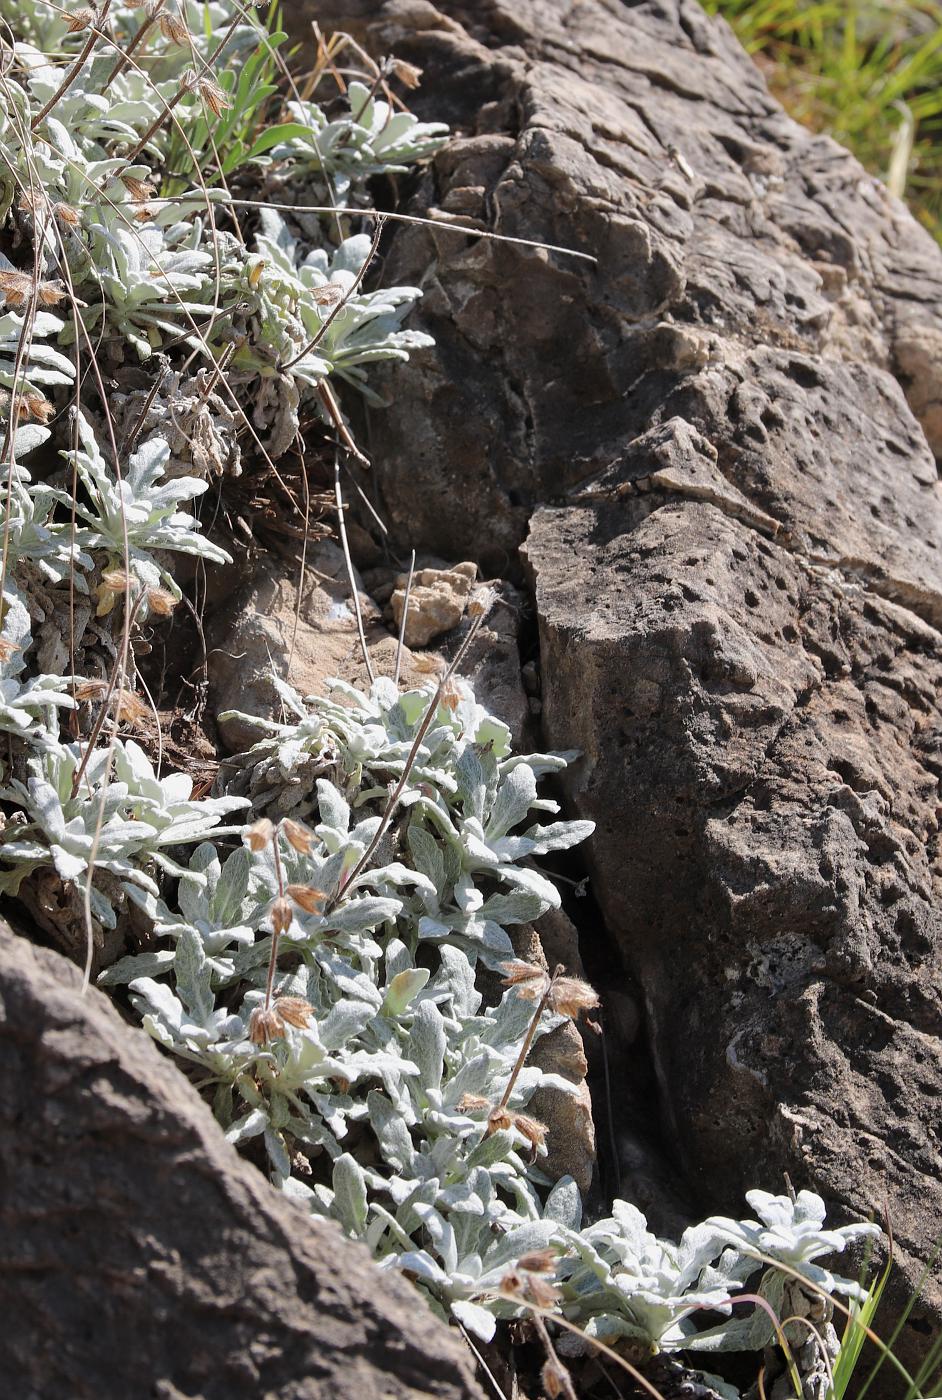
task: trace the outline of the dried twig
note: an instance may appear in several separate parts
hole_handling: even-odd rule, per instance
[[[411,558],[404,598],[398,638],[394,674],[394,683],[398,688],[400,677],[401,666],[411,590],[415,566],[416,555],[414,548],[411,553]]]

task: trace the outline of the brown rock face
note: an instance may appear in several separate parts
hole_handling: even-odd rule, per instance
[[[420,319],[438,340],[421,373],[402,378],[384,423],[386,516],[417,546],[507,572],[523,539],[539,615],[546,742],[586,751],[566,780],[574,810],[599,822],[591,853],[595,896],[643,988],[667,1121],[684,1164],[708,1207],[736,1207],[743,1185],[812,1185],[848,1212],[891,1211],[898,1249],[897,1308],[931,1253],[942,1211],[939,1098],[942,1093],[942,927],[938,841],[942,763],[942,504],[932,453],[942,450],[942,258],[932,240],[843,149],[798,127],[780,111],[727,29],[687,1],[391,0],[334,0],[329,18],[426,69],[420,110],[451,120],[459,132],[416,192],[414,211],[590,252],[598,264],[423,228],[394,234],[387,274],[425,287]],[[900,1342],[905,1360],[918,1364],[939,1321],[942,1295],[933,1283]]]
[[[393,235],[385,276],[425,288],[417,317],[438,343],[420,358],[421,372],[397,373],[383,421],[382,483],[386,516],[407,545],[481,563],[485,574],[507,573],[536,503],[561,498],[575,484],[618,459],[628,441],[679,411],[678,395],[720,406],[738,451],[720,464],[724,474],[752,471],[754,488],[787,497],[802,475],[804,495],[819,493],[831,451],[849,430],[845,458],[854,467],[853,441],[885,452],[889,485],[899,450],[910,463],[927,450],[921,432],[887,405],[901,383],[932,447],[942,452],[942,261],[931,238],[846,151],[787,119],[723,22],[709,20],[692,0],[583,0],[439,0],[335,0],[314,6],[320,26],[334,25],[424,67],[423,85],[409,100],[421,115],[452,121],[458,137],[437,157],[410,206],[418,213],[589,252],[597,264],[428,228],[401,228]],[[788,480],[764,479],[764,444],[804,415],[805,450]],[[911,513],[893,487],[876,493],[877,522]],[[858,530],[870,526],[869,501],[860,503]]]
[[[78,970],[57,954],[33,946],[0,924],[0,1305],[4,1315],[0,1352],[4,1393],[39,1400],[120,1400],[147,1395],[172,1400],[384,1400],[471,1400],[480,1396],[459,1341],[430,1314],[406,1281],[376,1271],[364,1250],[312,1221],[234,1153],[196,1092],[142,1031],[129,1029],[99,991],[81,996]]]

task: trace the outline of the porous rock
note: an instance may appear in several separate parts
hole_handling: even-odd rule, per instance
[[[412,647],[424,647],[436,638],[453,629],[460,622],[477,576],[477,569],[475,563],[461,563],[449,569],[424,568],[415,571],[409,591],[409,603],[404,636],[406,644]],[[391,597],[392,611],[397,627],[401,625],[409,575],[402,574],[397,577],[395,590]]]
[[[301,695],[324,693],[326,680],[335,677],[361,687],[370,686],[359,640],[347,569],[341,548],[331,540],[321,540],[310,549],[304,566],[274,556],[261,560],[249,584],[217,607],[207,628],[211,702],[217,716],[231,710],[266,718],[280,716],[282,705],[272,675],[288,681]],[[354,574],[367,646],[376,675],[393,674],[398,640],[383,625],[379,608]],[[223,744],[233,753],[248,747],[257,736],[256,727],[232,715],[218,723]],[[404,685],[419,685],[429,681],[429,665],[404,649],[401,674]]]
[[[480,1400],[465,1351],[404,1279],[378,1272],[364,1249],[345,1240],[334,1226],[313,1221],[235,1153],[195,1090],[142,1031],[128,1027],[108,1000],[94,989],[82,997],[80,972],[56,953],[36,947],[0,924],[0,1302],[4,1318],[0,1347],[4,1393],[37,1400],[119,1400],[146,1395],[176,1400],[444,1400]]]
[[[815,416],[802,463],[776,490],[816,493],[823,479],[813,451],[825,458],[847,424],[862,442],[888,440],[888,462],[915,454],[885,401],[899,381],[933,449],[942,452],[942,259],[930,235],[842,147],[787,118],[723,20],[710,20],[693,0],[580,0],[436,0],[318,0],[316,18],[424,68],[423,84],[408,100],[420,116],[451,121],[458,134],[436,157],[409,207],[443,226],[399,226],[390,239],[385,275],[425,290],[415,317],[437,340],[390,389],[379,478],[385,517],[406,545],[476,561],[491,575],[511,570],[533,509],[617,460],[629,440],[681,410],[674,401],[687,385],[725,400],[730,435],[762,460],[764,438],[781,430],[776,414]],[[443,228],[447,221],[587,252],[595,263],[539,249],[470,238]],[[871,502],[861,503],[860,525],[903,514],[889,474]]]

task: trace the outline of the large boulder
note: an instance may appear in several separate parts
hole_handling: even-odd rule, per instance
[[[198,1094],[141,1030],[129,1028],[101,992],[81,993],[81,975],[71,963],[0,926],[0,1304],[3,1314],[0,1365],[5,1393],[35,1400],[120,1400],[143,1395],[179,1400],[481,1400],[469,1359],[457,1337],[435,1319],[406,1280],[378,1272],[362,1247],[348,1243],[334,1227],[313,1222],[230,1147]]]
[[[391,236],[383,277],[424,288],[416,321],[435,335],[436,348],[418,358],[422,370],[390,378],[379,479],[385,517],[404,543],[454,559],[476,559],[490,575],[511,570],[535,504],[551,500],[614,460],[694,378],[722,397],[742,439],[761,449],[766,399],[802,395],[801,356],[810,356],[855,381],[837,389],[862,428],[885,381],[900,383],[936,452],[942,452],[942,258],[930,235],[844,149],[787,118],[723,21],[707,19],[694,0],[583,0],[576,6],[557,0],[316,0],[317,20],[423,67],[423,85],[408,101],[420,115],[451,121],[457,137],[438,155],[407,208],[436,220],[567,247],[592,255],[596,262],[425,226],[399,227]],[[841,432],[829,381],[819,391],[821,451]]]
[[[566,779],[572,808],[599,823],[590,855],[596,897],[608,928],[642,985],[666,1129],[705,1206],[735,1208],[743,1185],[813,1185],[846,1213],[890,1211],[898,1252],[892,1297],[899,1310],[930,1255],[942,1213],[939,784],[942,768],[942,503],[933,455],[942,452],[942,254],[900,203],[833,141],[801,129],[782,112],[727,27],[687,0],[437,0],[331,0],[318,15],[426,69],[416,110],[452,121],[459,135],[435,160],[410,205],[416,214],[592,253],[597,263],[421,226],[392,235],[385,275],[424,286],[420,318],[437,339],[420,372],[397,378],[379,474],[387,518],[406,542],[513,574],[522,540],[539,615],[545,740],[586,754]],[[900,1354],[918,1365],[942,1314],[942,1293],[933,1282],[900,1335]]]

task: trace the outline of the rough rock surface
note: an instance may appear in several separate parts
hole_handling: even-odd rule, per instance
[[[480,562],[487,573],[507,573],[536,503],[553,499],[620,456],[626,442],[674,413],[677,395],[710,396],[728,419],[728,432],[761,461],[764,439],[801,411],[816,415],[821,458],[847,425],[864,440],[882,441],[900,382],[934,449],[942,454],[942,260],[930,236],[845,150],[788,119],[724,23],[708,19],[693,0],[483,0],[333,0],[315,7],[321,27],[336,24],[425,68],[423,85],[410,101],[421,114],[451,121],[459,136],[437,158],[412,203],[417,213],[589,252],[598,264],[428,228],[401,229],[392,237],[385,275],[424,287],[419,316],[438,344],[421,357],[422,372],[396,376],[394,404],[384,417],[382,482],[386,516],[410,546]],[[873,479],[876,525],[911,512],[890,486],[896,449],[912,454],[897,422],[883,488]],[[810,443],[789,480],[754,482],[784,498],[803,474],[805,496],[819,489],[821,472]],[[869,500],[859,514],[869,525]]]
[[[462,563],[450,569],[423,568],[415,572],[409,592],[409,606],[405,628],[405,641],[407,645],[421,647],[454,628],[460,622],[477,576],[476,564]],[[409,576],[402,574],[397,577],[395,590],[391,598],[392,611],[397,627],[401,625]]]
[[[468,1357],[456,1337],[434,1319],[405,1280],[378,1273],[361,1247],[347,1243],[335,1229],[314,1224],[230,1147],[199,1096],[142,1031],[128,1028],[102,993],[80,994],[80,973],[56,953],[35,947],[0,924],[0,1302],[4,1318],[0,1348],[4,1393],[34,1400],[119,1400],[146,1395],[168,1400],[363,1400],[478,1399]]]
[[[692,0],[438,0],[334,0],[317,14],[426,69],[418,110],[451,121],[458,132],[415,194],[415,212],[591,252],[598,264],[433,229],[399,230],[390,241],[387,275],[424,286],[421,321],[437,338],[421,373],[402,378],[383,426],[385,515],[415,544],[508,573],[523,537],[539,610],[545,739],[587,753],[567,781],[574,809],[600,823],[591,851],[594,894],[644,992],[663,1105],[680,1157],[707,1207],[738,1208],[744,1185],[812,1184],[849,1212],[891,1210],[898,1250],[897,1307],[929,1258],[942,1212],[940,1125],[942,1017],[939,828],[942,767],[942,504],[932,453],[942,453],[942,255],[904,209],[840,147],[787,119],[723,23],[707,19]],[[941,1315],[936,1283],[903,1331],[902,1355],[918,1364]]]

